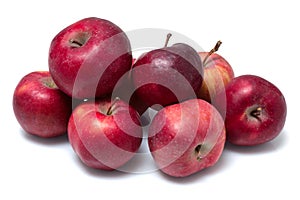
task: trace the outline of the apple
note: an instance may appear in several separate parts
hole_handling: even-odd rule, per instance
[[[75,108],[69,120],[68,129],[69,142],[76,153],[84,164],[92,168],[107,170],[113,170],[118,168],[130,160],[135,154],[141,145],[142,139],[142,129],[140,125],[140,118],[137,112],[125,102],[117,98],[111,101],[110,97],[102,100],[91,101],[81,104]]]
[[[220,91],[225,90],[226,85],[234,78],[234,72],[231,66],[223,57],[216,53],[215,53],[219,48],[222,43],[221,41],[218,41],[213,49],[209,52],[199,52],[200,57],[203,62],[204,72],[204,76],[201,88],[198,97],[207,101],[211,103],[213,103],[215,97],[217,93],[222,92]]]
[[[192,98],[196,98],[196,95],[200,88],[202,83],[202,77],[203,71],[201,59],[195,49],[188,45],[183,43],[178,43],[168,47],[167,45],[171,34],[168,34],[166,42],[163,48],[153,50],[143,54],[135,61],[132,71],[132,76],[137,94],[142,101],[149,107],[156,105],[165,106]]]
[[[264,79],[258,76],[252,75],[243,75],[233,79],[227,86],[224,92],[226,95],[226,101],[217,101],[216,106],[226,109],[225,125],[226,127],[228,141],[236,145],[251,146],[265,143],[277,137],[283,128],[286,120],[287,108],[285,99],[282,93],[275,85]]]
[[[28,74],[22,78],[15,88],[13,96],[13,108],[15,116],[20,125],[27,133],[46,138],[58,136],[66,134],[68,121],[72,111],[72,99],[61,91],[55,84],[49,72],[47,71],[37,71]]]
[[[220,157],[223,151],[226,137],[224,123],[223,119],[217,110],[212,105],[205,101],[200,99],[193,99],[165,107],[158,112],[153,119],[152,123],[150,124],[148,142],[151,153],[157,165],[161,171],[171,176],[178,177],[185,177],[214,165]]]
[[[126,35],[118,26],[107,20],[93,17],[83,19],[67,27],[57,34],[53,39],[50,46],[48,62],[49,62],[49,70],[57,86],[64,92],[70,96],[81,99],[87,98],[102,97],[110,94],[119,78],[131,68],[132,59],[130,42]]]

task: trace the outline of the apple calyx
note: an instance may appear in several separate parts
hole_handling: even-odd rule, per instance
[[[261,118],[260,117],[262,113],[262,107],[257,107],[256,109],[250,112],[250,115],[260,121],[261,121]]]
[[[196,156],[197,161],[200,161],[202,158],[201,154],[202,154],[200,150],[201,150],[202,146],[202,144],[198,144],[195,148],[195,152],[197,157]]]
[[[172,35],[171,33],[168,33],[166,37],[166,41],[165,42],[164,47],[167,47],[169,41]]]
[[[203,65],[204,67],[206,63],[208,58],[214,53],[217,52],[222,43],[220,40],[216,43],[216,44],[213,49],[210,50],[210,51],[204,59],[203,61]]]
[[[112,115],[112,114],[116,107],[115,104],[121,99],[118,97],[116,97],[111,104],[106,113],[106,115]]]
[[[89,39],[90,38],[90,34],[87,32],[79,32],[81,33],[77,33],[74,37],[69,40],[69,44],[71,48],[79,48],[85,45]]]

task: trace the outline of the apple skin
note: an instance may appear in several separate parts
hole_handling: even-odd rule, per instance
[[[57,88],[49,72],[45,71],[37,71],[28,74],[22,78],[16,87],[13,96],[13,108],[15,116],[20,125],[27,133],[45,138],[54,137],[66,134],[68,121],[72,111],[72,99]]]
[[[106,98],[106,99],[97,100],[96,102],[88,102],[81,104],[75,108],[69,120],[68,129],[69,142],[76,153],[84,164],[90,167],[105,170],[113,170],[118,168],[130,160],[135,154],[141,145],[142,139],[142,129],[140,125],[140,118],[137,112],[130,106],[122,100],[112,101]],[[111,113],[107,113],[110,108]]]
[[[148,143],[152,155],[156,163],[161,171],[173,177],[185,177],[214,165],[218,160],[223,152],[226,136],[223,118],[213,106],[204,100],[198,99],[192,99],[184,102],[168,106],[160,110],[155,116],[150,126],[149,131]]]
[[[208,58],[204,64],[203,62],[204,70],[204,78],[198,97],[207,101],[213,103],[216,95],[218,93],[225,89],[226,85],[234,78],[234,72],[230,64],[221,56],[219,54],[213,53]],[[199,54],[202,60],[206,59],[204,58],[210,53],[208,52],[199,52]]]
[[[200,89],[202,82],[202,76],[203,72],[202,63],[198,54],[193,48],[186,44],[182,43],[178,43],[171,46],[153,50],[143,54],[136,60],[133,66],[132,75],[137,94],[142,101],[149,107],[157,104],[162,106],[166,106],[192,98],[196,98],[196,95]]]
[[[287,107],[285,99],[282,93],[275,85],[264,79],[258,76],[252,75],[243,75],[233,79],[226,87],[226,101],[218,101],[215,106],[226,109],[225,123],[227,132],[227,138],[229,142],[236,145],[251,146],[265,143],[272,140],[279,135],[284,126],[287,112]],[[225,109],[221,112],[225,113]]]
[[[53,39],[50,46],[48,62],[49,62],[49,70],[55,82],[60,89],[71,97],[82,99],[86,98],[103,97],[111,93],[120,77],[129,70],[130,70],[132,61],[131,48],[129,40],[125,33],[116,25],[109,21],[100,18],[90,17],[81,20],[67,27],[57,34]]]

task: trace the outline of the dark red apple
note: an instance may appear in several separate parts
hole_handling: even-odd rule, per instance
[[[13,109],[17,120],[21,126],[27,133],[46,138],[53,137],[65,134],[67,131],[67,124],[72,111],[72,102],[71,98],[58,89],[50,75],[50,73],[46,71],[40,71],[34,72],[28,74],[22,78],[16,87],[13,96]]]
[[[164,106],[183,101],[188,99],[195,98],[197,93],[201,87],[203,70],[201,60],[197,52],[189,45],[182,43],[177,43],[167,48],[167,41],[165,47],[142,54],[135,62],[133,66],[132,75],[137,94],[144,103],[149,107],[157,104],[163,106]]]
[[[106,170],[112,170],[118,168],[130,160],[138,149],[142,141],[142,129],[140,125],[140,119],[138,113],[133,108],[123,101],[117,99],[113,101],[109,99],[102,100],[98,100],[95,102],[86,102],[76,107],[71,116],[68,127],[68,134],[70,143],[76,153],[82,161],[85,164],[90,167]]]
[[[223,151],[225,140],[225,131],[224,122],[221,116],[218,112],[212,105],[205,101],[200,99],[192,99],[180,103],[165,107],[156,114],[149,128],[149,136],[148,141],[150,150],[157,165],[163,172],[171,176],[178,177],[185,177],[212,166],[217,162]]]
[[[120,77],[131,68],[132,61],[131,48],[129,40],[125,33],[116,25],[107,20],[93,17],[83,19],[67,27],[57,34],[52,40],[49,52],[49,70],[55,82],[60,89],[70,96],[81,99],[86,98],[102,97],[111,93]]]
[[[243,75],[233,79],[226,87],[226,101],[216,102],[218,107],[226,109],[226,115],[225,122],[228,141],[234,144],[249,146],[261,144],[270,141],[279,135],[284,126],[286,118],[287,110],[286,102],[284,97],[280,90],[275,85],[260,77],[253,75]],[[224,109],[222,112],[225,113]]]
[[[215,97],[217,93],[220,93],[223,89],[224,91],[226,86],[234,77],[234,72],[230,64],[223,57],[216,53],[215,53],[221,45],[221,41],[218,41],[215,47],[209,52],[199,52],[200,57],[203,61],[204,73],[204,78],[198,97],[207,101],[213,103]]]

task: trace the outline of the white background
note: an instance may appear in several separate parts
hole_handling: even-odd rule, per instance
[[[281,1],[264,1],[260,0],[244,1],[165,1],[161,0],[141,1],[102,1],[98,0],[70,1],[52,1],[12,0],[0,2],[0,70],[1,99],[0,110],[0,156],[1,160],[0,171],[0,199],[86,199],[90,198],[97,199],[155,199],[159,198],[178,199],[270,199],[274,198],[299,199],[299,181],[300,177],[299,152],[300,135],[297,125],[299,121],[299,76],[296,70],[299,66],[299,7],[296,1],[289,0]],[[229,61],[235,72],[236,76],[244,74],[256,74],[274,83],[285,95],[288,107],[287,121],[281,135],[271,142],[254,148],[240,148],[227,145],[218,163],[213,167],[189,177],[180,179],[168,177],[158,171],[149,173],[138,174],[92,170],[82,165],[71,148],[65,136],[55,139],[41,139],[30,136],[23,132],[15,119],[12,108],[12,97],[15,86],[24,75],[36,70],[48,70],[48,51],[51,40],[58,32],[71,23],[90,16],[98,17],[110,20],[126,31],[142,28],[160,28],[173,30],[191,38],[207,51],[211,49],[217,40],[223,40],[219,53]]]

